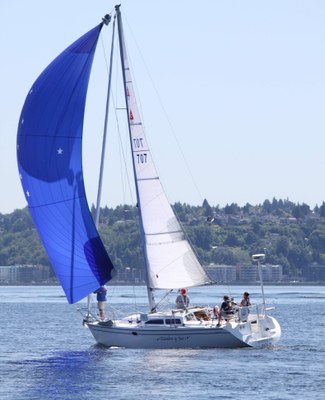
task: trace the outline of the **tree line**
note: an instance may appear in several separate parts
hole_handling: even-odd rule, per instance
[[[192,206],[187,204],[175,203],[173,208],[202,264],[207,265],[211,263],[233,265],[250,263],[250,255],[257,253],[266,252],[266,262],[272,264],[282,264],[284,274],[291,276],[298,276],[302,274],[303,268],[312,263],[325,265],[325,203],[312,209],[305,203],[297,204],[287,200],[265,200],[263,204],[239,206],[235,203],[228,204],[224,207],[210,206],[206,199],[201,206]],[[105,207],[101,209],[99,231],[104,244],[116,268],[142,268],[143,262],[139,232],[138,214],[136,206],[120,205],[114,208]],[[7,214],[0,214],[0,265],[50,265],[49,261],[38,236],[27,208]]]

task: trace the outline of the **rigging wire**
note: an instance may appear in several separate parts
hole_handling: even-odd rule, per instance
[[[150,73],[150,71],[145,61],[145,59],[142,53],[139,45],[134,34],[123,9],[123,20],[125,20],[131,33],[138,52],[140,56],[150,81],[158,100],[169,127],[178,149],[181,155],[193,184],[200,199],[203,203],[203,198],[197,185],[189,165],[176,134],[175,130],[171,122],[165,107],[161,98],[159,94],[158,90]],[[139,96],[137,96],[139,102],[141,108],[141,103],[139,100]]]
[[[171,133],[172,133],[178,149],[182,156],[184,162],[187,168],[189,174],[200,198],[203,199],[196,184],[188,163],[186,159],[176,135],[175,131],[168,116],[167,112],[160,97],[157,89],[151,76],[148,68],[145,62],[144,58],[136,41],[132,32],[132,35],[146,71],[152,86],[155,92],[162,110],[168,123]],[[127,172],[123,175],[121,172],[121,176],[126,176],[128,186],[130,195],[134,205],[134,200],[131,188],[130,177],[128,172],[127,163],[127,159],[125,149],[122,138],[120,122],[119,123],[118,110],[121,109],[117,107],[117,103],[111,89],[112,102],[114,107],[114,113],[115,117],[118,136],[120,153],[124,164],[124,170]],[[104,51],[104,56],[106,65],[107,73],[109,71],[105,48],[102,37],[102,44]],[[160,305],[164,300],[172,291],[172,290],[165,294],[159,302],[158,305]],[[141,102],[139,103],[141,111],[141,118],[143,122]],[[185,235],[189,242],[190,240],[185,230]],[[177,217],[178,222],[182,227],[182,224]],[[196,255],[199,256],[197,254],[192,245],[192,247]],[[131,32],[133,31],[128,23]],[[141,98],[137,95],[138,100]],[[133,290],[135,289],[133,284]],[[129,58],[129,63],[131,62]],[[137,86],[135,85],[135,86],[137,90]],[[125,111],[125,108],[122,109]],[[136,82],[132,80],[134,83]]]
[[[111,93],[114,112],[115,118],[116,127],[118,135],[119,143],[119,148],[122,159],[124,165],[124,169],[125,173],[123,173],[123,166],[121,163],[121,178],[126,177],[128,189],[132,204],[135,204],[134,197],[132,193],[132,186],[127,166],[127,157],[125,153],[125,147],[123,143],[119,119],[117,111],[120,110],[126,110],[126,107],[120,108],[117,107],[117,102],[115,99],[113,92],[111,88]],[[101,41],[103,50],[106,69],[107,74],[109,74],[109,69],[106,51],[102,36],[101,37]],[[116,94],[118,91],[118,87],[117,89],[118,83],[116,78]],[[114,58],[117,60],[117,57]],[[116,96],[117,99],[117,93]],[[125,193],[124,196],[125,198]]]
[[[124,114],[126,111],[126,107],[117,107],[117,100],[120,86],[117,77],[115,90],[116,92],[116,97],[111,86],[110,94],[112,101],[114,112],[117,134],[119,147],[120,159],[121,160],[120,167],[121,180],[126,179],[128,189],[132,204],[135,204],[134,195],[132,189],[131,178],[130,180],[129,170],[127,166],[128,162],[126,149],[129,143],[128,139],[128,135],[125,136],[126,144],[123,144],[123,138],[122,131],[119,118],[118,111],[123,110]],[[106,48],[104,44],[103,38],[101,35],[101,40],[105,62],[107,75],[109,76],[109,69],[108,58],[106,52]],[[137,302],[137,295],[135,290],[135,286],[133,283],[133,292],[135,311],[133,312],[139,313],[139,306]],[[111,298],[114,297],[117,286],[110,286],[112,289],[112,294]],[[118,57],[115,57],[114,59],[118,66]],[[116,45],[115,52],[119,51],[118,50]],[[139,224],[137,218],[135,223]],[[126,187],[123,183],[123,189]],[[109,306],[113,309],[112,305]],[[118,68],[115,69],[118,70]],[[125,198],[125,192],[124,195]]]

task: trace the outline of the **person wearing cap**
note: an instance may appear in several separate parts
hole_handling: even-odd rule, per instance
[[[190,301],[185,288],[181,288],[179,292],[180,292],[176,299],[176,308],[179,309],[186,309],[189,305]]]
[[[246,290],[243,295],[243,299],[241,301],[239,306],[242,307],[246,307],[251,306],[250,300],[249,297],[250,296],[248,292]]]

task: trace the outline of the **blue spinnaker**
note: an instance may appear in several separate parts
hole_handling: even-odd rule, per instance
[[[20,178],[33,220],[51,263],[62,286],[69,303],[77,302],[111,279],[112,263],[99,236],[91,215],[86,198],[82,166],[82,141],[84,112],[89,78],[94,55],[102,24],[99,24],[67,48],[46,68],[33,85],[25,101],[19,123],[17,139],[17,155]]]

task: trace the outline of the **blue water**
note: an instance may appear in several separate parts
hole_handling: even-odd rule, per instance
[[[71,399],[160,399],[273,399],[279,400],[294,399],[319,400],[324,399],[325,379],[325,313],[325,287],[314,287],[266,286],[265,291],[268,304],[277,306],[274,315],[282,326],[282,339],[275,347],[260,349],[156,350],[107,349],[96,345],[89,331],[82,326],[82,317],[77,309],[86,304],[68,305],[60,287],[0,287],[1,318],[0,327],[0,400],[58,399],[62,400]],[[218,287],[190,289],[189,293],[192,303],[203,304],[219,304],[224,293],[229,293],[239,301],[245,288],[249,290],[252,302],[261,302],[259,287]],[[109,288],[111,306],[119,308],[131,303],[137,310],[146,306],[146,290],[142,287],[119,287],[115,289]]]

